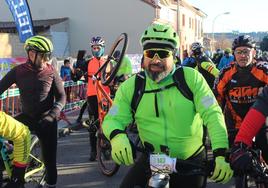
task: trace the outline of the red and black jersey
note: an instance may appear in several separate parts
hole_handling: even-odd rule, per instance
[[[246,68],[241,68],[234,63],[227,67],[222,70],[219,76],[215,82],[214,88],[214,92],[217,99],[224,111],[225,119],[227,127],[231,129],[234,128],[239,128],[241,124],[243,119],[250,108],[256,100],[259,93],[260,88],[263,88],[268,82],[268,66],[267,62],[260,62],[250,66]]]
[[[265,87],[262,92],[258,97],[256,101],[253,105],[249,112],[247,114],[243,121],[239,131],[236,137],[235,142],[242,142],[248,145],[251,145],[253,137],[257,135],[257,134],[260,130],[265,122],[266,118],[268,115],[268,87]]]

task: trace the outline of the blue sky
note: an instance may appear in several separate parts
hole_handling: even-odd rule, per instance
[[[214,26],[214,32],[231,32],[234,30],[241,32],[264,31],[268,31],[268,0],[186,0],[192,5],[199,8],[208,15],[204,22],[204,32],[212,32],[212,23],[216,16],[222,13],[227,12],[231,13],[228,15],[222,15],[216,18]]]

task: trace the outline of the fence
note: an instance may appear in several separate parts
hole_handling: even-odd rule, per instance
[[[85,93],[86,89],[86,85],[85,83],[81,81],[76,82],[70,81],[66,81],[68,82],[64,82],[64,87],[67,97],[66,105],[65,106],[62,110],[63,114],[61,114],[62,118],[65,118],[64,113],[66,112],[74,110],[80,108],[83,103],[84,103],[86,94]],[[20,98],[19,89],[14,85],[11,87],[1,95],[0,96],[0,110],[5,112],[13,116],[21,112]]]
[[[64,117],[64,112],[66,112],[74,110],[78,108],[84,103],[85,99],[85,89],[86,85],[84,82],[80,81],[76,82],[70,81],[64,83],[65,90],[67,97],[67,102],[62,112],[61,117],[65,118]],[[15,87],[17,86],[12,86],[0,96],[0,110],[5,112],[13,116],[21,112],[20,100],[20,96],[18,88]],[[0,58],[0,73],[1,73],[3,77],[7,71],[8,72],[12,67],[11,66],[18,64],[22,62],[25,62],[27,60],[24,58],[5,58],[7,59]],[[140,64],[142,55],[140,54],[128,54],[129,58],[130,58],[132,63],[133,73],[139,72],[140,68]],[[63,60],[59,60],[55,59],[55,63],[54,67],[58,70],[60,70],[61,65],[63,64]],[[72,63],[75,62],[75,59],[72,59]],[[1,76],[0,74],[0,78],[1,80]],[[53,60],[52,63],[53,65]]]

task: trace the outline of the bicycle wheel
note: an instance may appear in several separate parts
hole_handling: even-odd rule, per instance
[[[101,133],[98,134],[97,143],[97,155],[98,163],[102,173],[107,176],[113,176],[118,170],[120,166],[113,161],[111,155],[111,145],[108,139]]]
[[[42,161],[41,152],[41,148],[39,140],[37,136],[33,135],[31,140],[30,153],[29,164],[26,170],[26,173],[25,177],[26,183],[25,187],[28,188],[39,188],[45,185],[45,179],[46,173],[44,164]]]
[[[121,64],[126,51],[128,43],[128,37],[126,33],[122,33],[117,39],[114,43],[108,55],[107,61],[104,64],[101,74],[101,83],[106,86],[107,85],[109,85],[116,75],[116,74],[118,71]]]
[[[236,181],[236,188],[268,188],[267,184],[266,186],[265,183],[256,182],[256,179],[253,178],[247,174],[246,174],[242,176],[240,180]]]

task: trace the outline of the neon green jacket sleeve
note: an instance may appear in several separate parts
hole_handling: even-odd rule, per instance
[[[202,68],[206,70],[213,75],[215,76],[213,77],[217,77],[218,76],[220,72],[212,62],[202,62],[201,65]]]
[[[191,76],[191,74],[189,70],[185,68],[186,81],[188,85],[192,91],[194,96],[194,101],[197,112],[198,112],[203,120],[203,125],[207,126],[209,135],[212,143],[212,149],[214,150],[220,148],[228,148],[228,144],[227,133],[226,127],[223,114],[221,109],[216,100],[214,95],[212,91],[205,80],[198,71],[195,71],[195,76]]]
[[[28,163],[28,159],[30,151],[31,134],[27,126],[24,125],[5,113],[1,111],[0,112],[0,136],[7,140],[9,140],[13,142],[14,146],[13,156],[14,156],[13,164],[16,165],[20,166],[24,166]]]
[[[122,62],[116,75],[116,76],[127,75],[131,75],[132,73],[132,64],[130,59],[126,54],[123,58]]]

